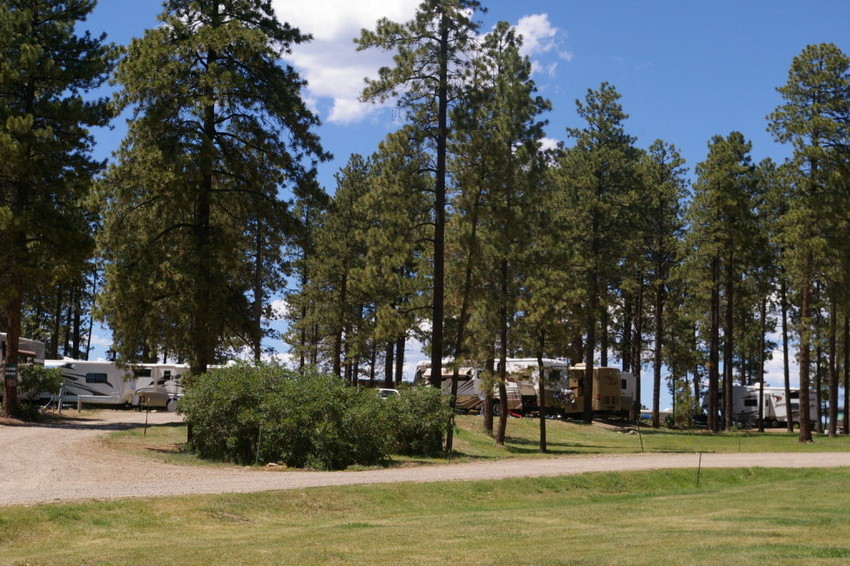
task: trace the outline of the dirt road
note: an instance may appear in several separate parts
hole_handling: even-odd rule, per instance
[[[696,454],[634,454],[466,463],[448,466],[386,469],[349,472],[311,472],[225,467],[208,468],[171,465],[105,449],[96,437],[107,432],[143,425],[145,414],[131,411],[102,411],[83,419],[61,424],[0,426],[0,444],[3,448],[3,456],[0,460],[0,506],[58,501],[220,493],[236,493],[305,488],[320,486],[411,482],[452,481],[563,475],[602,471],[622,471],[697,467],[700,456]],[[850,453],[761,453],[757,454],[702,454],[701,467],[850,467]],[[182,417],[169,413],[150,413],[151,424],[174,422]]]

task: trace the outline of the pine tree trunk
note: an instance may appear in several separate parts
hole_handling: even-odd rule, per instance
[[[709,370],[708,409],[708,427],[713,432],[720,432],[720,423],[718,418],[719,406],[719,343],[720,311],[720,269],[719,258],[715,256],[712,260],[712,280],[710,314]]]
[[[780,295],[782,318],[782,339],[783,357],[784,361],[783,366],[784,382],[786,406],[786,422],[787,432],[793,433],[793,419],[791,418],[790,401],[791,397],[790,374],[789,342],[788,323],[788,306],[786,284],[784,276],[781,276]]]
[[[843,337],[844,347],[843,351],[844,355],[843,366],[843,383],[844,391],[843,410],[844,414],[843,419],[843,434],[847,435],[850,434],[850,315],[845,311],[844,320]]]
[[[837,302],[834,296],[831,299],[830,317],[829,356],[829,400],[828,417],[829,423],[828,436],[833,437],[837,436],[837,430],[839,382],[837,367],[836,351],[837,347]]]
[[[655,304],[655,347],[653,369],[653,398],[652,425],[655,429],[660,427],[660,405],[662,358],[663,336],[663,323],[664,293],[663,282],[656,283]],[[674,402],[675,400],[675,389],[674,391]]]
[[[600,330],[601,334],[600,339],[600,367],[608,367],[608,352],[609,346],[608,341],[609,337],[608,335],[609,317],[607,308],[603,308],[600,312]]]
[[[631,340],[632,350],[631,354],[632,358],[631,365],[633,374],[635,375],[636,381],[635,397],[633,414],[633,418],[637,420],[642,408],[641,381],[643,341],[643,307],[644,293],[645,289],[642,282],[640,283],[634,315],[634,332]]]
[[[432,371],[431,380],[433,387],[441,388],[443,345],[444,299],[445,289],[445,218],[446,196],[446,169],[448,126],[448,65],[449,43],[449,25],[447,13],[443,12],[440,17],[439,82],[437,89],[437,107],[438,129],[436,139],[436,160],[434,238],[432,317],[431,364]]]
[[[508,343],[508,308],[507,304],[508,296],[508,287],[507,283],[508,271],[507,260],[502,259],[500,269],[500,289],[501,293],[500,320],[500,352],[499,375],[498,385],[499,387],[499,401],[500,405],[499,424],[496,436],[496,444],[500,446],[504,445],[506,434],[506,429],[508,413],[508,403],[506,385],[507,365]]]
[[[492,436],[493,434],[493,402],[492,387],[486,387],[484,393],[484,399],[482,409],[483,418],[482,418],[484,430]],[[495,376],[495,360],[492,354],[485,362],[485,372],[487,372],[488,376]]]
[[[726,301],[724,328],[724,384],[723,388],[724,392],[723,398],[724,412],[724,429],[728,431],[732,429],[734,420],[733,407],[733,365],[734,343],[734,286],[733,267],[734,263],[731,257],[727,265],[725,289]]]
[[[759,404],[758,421],[758,428],[759,432],[764,432],[764,375],[766,352],[767,316],[767,297],[763,297],[760,306],[760,338],[759,343],[760,347],[759,356],[758,382],[759,388],[759,393],[758,400]]]
[[[811,313],[811,297],[813,281],[812,275],[814,262],[812,252],[807,252],[804,262],[804,274],[801,287],[802,297],[799,336],[800,393],[799,398],[800,403],[799,410],[800,427],[799,442],[804,443],[813,442],[811,426],[810,403],[810,371]],[[791,422],[791,412],[789,407],[788,414]]]
[[[543,363],[543,352],[545,345],[545,331],[540,332],[537,355],[538,369],[538,410],[540,433],[539,450],[542,454],[548,451],[547,447],[546,424],[546,380],[545,369]]]
[[[7,306],[5,315],[7,324],[5,360],[3,365],[4,377],[3,416],[7,418],[17,418],[19,412],[17,391],[18,379],[5,379],[5,370],[11,366],[17,366],[20,337],[22,301],[16,290],[22,287],[13,285],[12,296],[8,298]]]
[[[386,343],[385,356],[384,388],[392,388],[394,383],[394,356],[395,344],[391,342]]]
[[[405,352],[406,340],[403,334],[399,336],[396,342],[395,368],[395,387],[402,383],[404,372]]]

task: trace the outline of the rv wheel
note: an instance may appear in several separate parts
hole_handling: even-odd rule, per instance
[[[500,416],[501,410],[501,405],[499,400],[494,400],[493,403],[493,407],[492,412],[493,416]]]
[[[177,408],[177,400],[175,399],[169,399],[167,402],[166,406],[166,410],[169,412],[176,412]]]

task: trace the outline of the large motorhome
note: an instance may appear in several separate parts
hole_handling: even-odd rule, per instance
[[[115,362],[65,360],[46,360],[45,366],[61,368],[63,379],[62,397],[61,402],[81,402],[86,404],[120,406],[135,406],[165,408],[171,411],[176,410],[176,401],[183,394],[182,377],[187,371],[186,366],[170,364],[122,364]]]
[[[188,366],[175,364],[134,364],[133,371],[135,382],[135,389],[132,404],[147,407],[158,407],[165,408],[169,411],[176,411],[177,401],[183,393],[183,386],[182,379],[188,372]]]

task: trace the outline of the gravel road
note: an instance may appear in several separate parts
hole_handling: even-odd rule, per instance
[[[97,437],[111,431],[143,426],[145,415],[134,411],[101,411],[69,422],[44,425],[0,425],[0,444],[3,448],[3,456],[0,460],[0,506],[61,501],[178,495],[187,494],[238,493],[305,488],[321,486],[410,482],[454,481],[564,475],[603,471],[623,471],[680,468],[697,468],[699,454],[641,454],[565,457],[546,459],[466,463],[439,467],[430,466],[347,472],[318,472],[230,467],[201,467],[172,465],[107,449]],[[751,453],[747,454],[702,454],[701,466],[706,468],[729,467],[850,467],[850,453]],[[156,424],[178,421],[183,417],[169,413],[150,413],[148,422]]]

